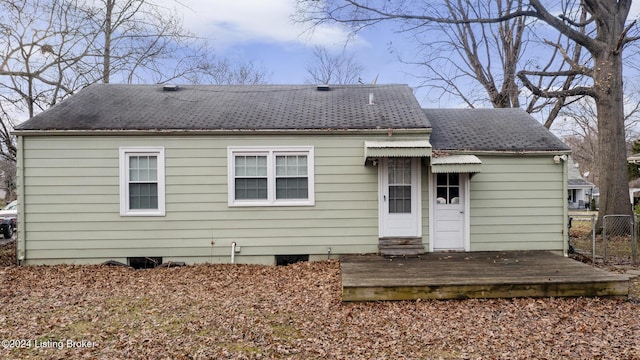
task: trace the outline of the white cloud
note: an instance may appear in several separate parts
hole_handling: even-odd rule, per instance
[[[631,5],[629,14],[628,19],[631,20],[640,18],[640,2],[634,1]]]
[[[189,29],[199,35],[211,38],[217,47],[225,47],[244,42],[255,42],[297,44],[309,46],[321,45],[327,47],[338,47],[343,46],[348,36],[348,31],[337,26],[320,26],[311,31],[304,31],[309,26],[305,24],[296,24],[290,19],[296,7],[293,0],[179,0],[185,6],[176,8],[184,17],[184,25]],[[360,38],[356,38],[351,41],[351,46],[357,45],[366,46],[366,42]],[[172,0],[161,0],[166,2],[170,1],[175,4]]]

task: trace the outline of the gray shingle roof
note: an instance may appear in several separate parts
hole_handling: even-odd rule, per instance
[[[586,187],[593,187],[594,185],[592,183],[588,182],[583,179],[568,179],[567,183],[569,187],[569,188]]]
[[[434,150],[460,150],[483,151],[569,151],[568,147],[541,124],[522,109],[424,109],[427,116],[432,126],[431,142]]]
[[[331,86],[331,91],[318,91],[314,85],[232,85],[180,86],[178,91],[163,91],[163,85],[134,85],[96,84],[88,87],[53,107],[18,126],[17,130],[184,130],[323,129],[408,129],[429,128],[430,124],[410,88],[405,85],[367,85]],[[374,106],[369,104],[369,93],[373,93]]]
[[[103,130],[242,130],[405,129],[432,129],[431,142],[434,150],[537,151],[569,150],[564,144],[528,114],[521,109],[422,109],[408,85],[333,85],[329,91],[320,91],[313,85],[183,85],[176,91],[164,91],[162,85],[138,85],[96,84],[88,87],[51,108],[16,127],[18,131],[78,130],[82,131]],[[374,105],[369,104],[369,94],[373,94]]]

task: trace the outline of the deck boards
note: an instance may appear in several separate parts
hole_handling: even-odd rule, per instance
[[[550,252],[536,251],[513,252],[427,253],[418,258],[399,258],[389,259],[374,255],[352,256],[341,259],[343,301],[407,300],[424,299],[506,298],[519,297],[603,296],[623,297],[628,296],[629,276],[609,272]]]

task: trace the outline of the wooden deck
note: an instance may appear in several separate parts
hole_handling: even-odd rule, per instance
[[[396,258],[390,259],[374,255],[352,256],[341,258],[341,265],[343,301],[411,300],[422,299],[512,298],[517,297],[627,297],[629,289],[629,276],[610,272],[549,252],[519,252],[427,253],[418,258]]]

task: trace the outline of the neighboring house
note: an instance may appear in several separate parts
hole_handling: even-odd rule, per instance
[[[590,206],[593,190],[595,186],[594,184],[585,180],[579,170],[578,166],[573,162],[573,158],[569,156],[568,163],[568,197],[567,195],[569,209],[575,209],[588,210]]]
[[[638,202],[637,198],[639,197],[638,193],[640,193],[640,179],[635,179],[629,182],[629,192],[630,200],[631,204],[635,207]],[[628,163],[633,165],[640,166],[640,154],[636,153],[631,155],[627,158]]]
[[[592,191],[592,197],[595,203],[596,210],[600,209],[599,208],[599,198],[600,196],[599,189],[598,187],[594,187],[594,188]]]
[[[133,263],[148,256],[162,262],[183,261],[188,263],[225,262],[234,261],[272,264],[288,255],[315,260],[339,255],[368,253],[409,254],[434,251],[537,250],[566,251],[567,205],[567,147],[529,115],[520,109],[450,110],[422,109],[407,85],[296,86],[286,85],[210,86],[113,85],[93,85],[17,127],[18,151],[19,234],[18,256],[24,264],[95,263],[111,260]]]
[[[0,200],[2,200],[2,205],[4,205],[11,199],[7,199],[7,193],[8,193],[5,183],[6,185],[6,177],[5,179],[6,174],[4,171],[0,171]]]

